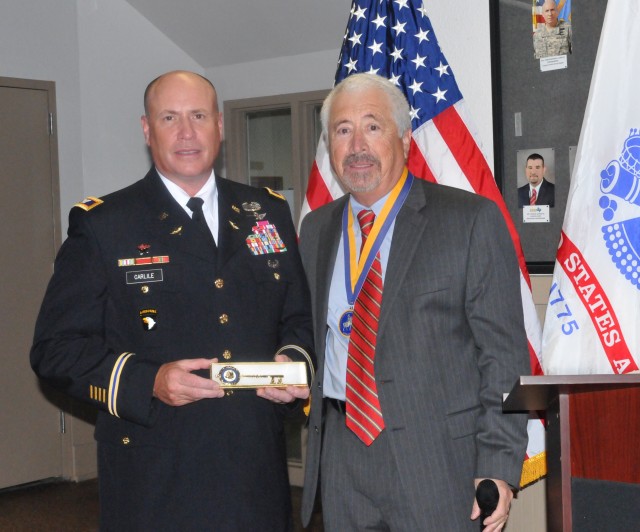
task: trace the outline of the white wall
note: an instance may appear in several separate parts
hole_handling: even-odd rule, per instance
[[[100,196],[128,185],[144,176],[150,166],[150,160],[145,146],[139,118],[143,113],[143,94],[148,82],[164,72],[177,69],[185,69],[203,73],[203,69],[130,5],[122,0],[78,0],[78,26],[81,122],[83,131],[81,151],[83,160],[84,195]],[[83,194],[76,194],[75,202],[82,198]]]
[[[78,42],[76,0],[58,0],[54,2],[47,0],[3,0],[0,21],[0,76],[53,81],[56,85],[57,124],[61,189],[61,203],[68,207],[70,203],[69,196],[82,198],[83,190],[82,178],[80,89],[78,55]],[[63,216],[63,229],[66,230],[65,216]]]
[[[455,75],[478,131],[485,156],[493,169],[493,142],[490,41],[489,36],[489,0],[458,0],[453,11],[450,0],[430,0],[427,4],[430,18],[439,43]],[[206,74],[217,87],[221,101],[325,89],[330,89],[333,85],[341,42],[336,42],[336,49],[313,53],[207,69]],[[345,10],[345,26],[349,11]]]
[[[67,213],[72,205],[87,195],[102,195],[127,185],[143,176],[150,165],[139,122],[143,110],[142,95],[147,83],[161,73],[178,68],[204,72],[199,65],[123,0],[3,0],[0,21],[0,76],[54,81],[56,85],[57,127],[59,152],[62,231],[66,231]]]

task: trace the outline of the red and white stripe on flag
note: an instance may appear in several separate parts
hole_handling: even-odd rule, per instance
[[[539,358],[541,331],[532,296],[530,282],[518,235],[482,150],[480,142],[453,74],[439,46],[425,8],[419,0],[382,1],[376,0],[354,0],[339,60],[336,83],[352,73],[365,72],[381,75],[388,78],[403,90],[411,107],[413,132],[408,164],[409,170],[417,177],[480,194],[493,200],[501,209],[510,232],[520,265],[521,293],[533,375],[542,373]],[[341,196],[343,192],[332,173],[326,144],[320,139],[300,218],[326,203]],[[529,423],[529,441],[521,482],[523,486],[540,478],[546,474],[544,422],[533,416]]]
[[[604,21],[574,167],[544,328],[542,354],[543,366],[549,374],[620,374],[638,372],[640,352],[640,204],[640,103],[638,95],[640,72],[635,66],[640,62],[640,38],[636,22],[640,16],[640,4],[623,0],[609,0]]]

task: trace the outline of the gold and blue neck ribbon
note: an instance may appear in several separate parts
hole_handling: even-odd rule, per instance
[[[348,304],[353,306],[363,283],[389,229],[393,223],[409,192],[414,178],[406,168],[386,200],[380,213],[377,217],[360,254],[359,260],[357,260],[357,249],[353,227],[354,219],[350,201],[346,203],[342,219],[342,231],[344,247],[345,282]]]

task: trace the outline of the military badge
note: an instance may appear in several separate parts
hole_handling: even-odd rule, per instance
[[[262,208],[260,203],[252,201],[253,202],[245,202],[242,204],[243,210],[244,210],[254,216],[258,220],[262,220],[266,215],[266,213],[259,213],[258,211]]]
[[[252,213],[259,211],[261,207],[260,203],[251,201],[253,202],[244,202],[242,205],[243,210]]]
[[[166,263],[170,263],[170,258],[167,254],[163,256],[142,257],[134,258],[128,258],[118,259],[118,267],[129,266],[144,265]]]
[[[216,376],[217,376],[222,385],[233,385],[238,383],[240,379],[240,373],[235,367],[231,366],[223,366],[220,370]]]
[[[253,233],[246,238],[246,242],[249,249],[254,255],[260,255],[265,254],[286,252],[287,248],[281,239],[275,226],[264,219],[264,221],[258,221],[256,225],[252,228]]]
[[[152,331],[156,330],[157,324],[157,314],[158,314],[156,309],[142,309],[139,313],[144,331]]]

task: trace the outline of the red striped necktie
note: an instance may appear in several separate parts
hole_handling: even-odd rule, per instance
[[[368,447],[385,427],[378,398],[374,372],[374,360],[383,286],[380,256],[378,251],[355,302],[348,352],[346,383],[346,424]],[[357,217],[361,228],[362,236],[361,251],[374,223],[376,214],[370,210],[361,210]]]
[[[535,205],[536,203],[537,197],[537,193],[535,189],[532,189],[530,197],[530,205]]]

